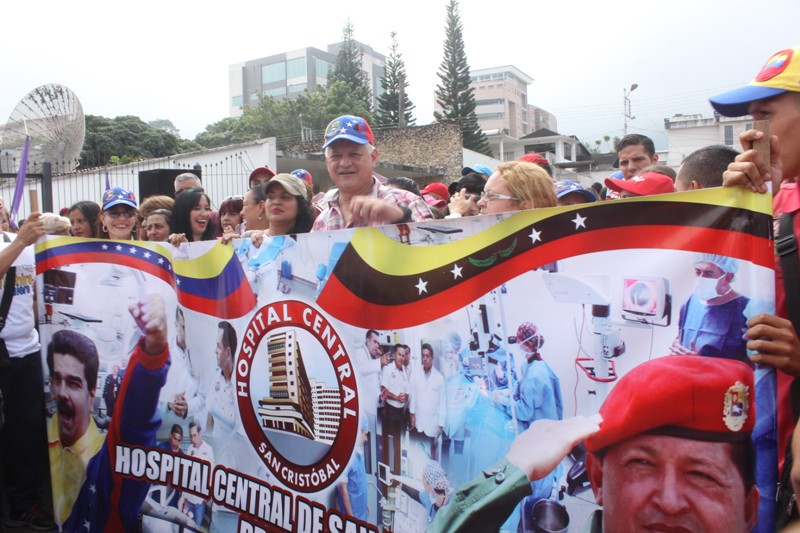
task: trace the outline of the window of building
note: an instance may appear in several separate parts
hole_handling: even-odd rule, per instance
[[[268,84],[285,80],[286,78],[286,62],[281,62],[279,63],[271,64],[262,66],[262,84]]]
[[[298,93],[303,91],[307,88],[307,84],[306,83],[303,83],[299,84],[293,84],[288,86],[288,92],[291,93]]]
[[[491,105],[504,104],[504,99],[484,99],[480,100],[476,100],[476,104],[477,106],[486,105]]]
[[[327,79],[329,75],[329,73],[333,68],[332,64],[324,60],[319,58],[315,58],[315,68],[317,77]]]
[[[267,89],[262,92],[264,97],[282,97],[286,96],[286,87],[276,87],[278,88]]]
[[[734,136],[733,125],[724,125],[724,144],[727,146],[733,146],[734,142]]]
[[[231,98],[231,106],[234,107],[242,107],[243,103],[243,96],[239,95],[240,96],[235,96]]]
[[[752,129],[752,123],[748,122],[746,122],[744,127],[745,131]]]
[[[306,76],[306,57],[298,57],[300,58],[293,59],[286,62],[286,72],[287,78],[302,77]]]
[[[255,92],[250,94],[250,100],[251,102],[255,102],[259,100],[259,96],[260,96],[258,92]]]

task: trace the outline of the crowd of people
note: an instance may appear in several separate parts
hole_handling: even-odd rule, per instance
[[[800,171],[800,46],[774,53],[749,85],[711,99],[711,104],[721,116],[750,116],[770,122],[771,136],[752,129],[740,135],[743,153],[724,146],[706,146],[688,156],[676,174],[660,163],[651,139],[639,134],[626,135],[616,144],[620,172],[588,188],[569,180],[554,178],[546,157],[528,153],[518,161],[503,162],[494,169],[478,164],[463,167],[462,176],[451,183],[431,182],[421,189],[413,180],[396,178],[385,183],[373,174],[379,155],[369,123],[361,117],[346,115],[333,120],[325,131],[324,157],[334,188],[314,197],[312,176],[303,168],[282,175],[265,166],[252,171],[245,194],[224,199],[217,209],[196,175],[188,172],[175,177],[175,196],[152,196],[139,203],[133,192],[117,186],[106,190],[99,202],[78,201],[61,215],[33,213],[13,232],[7,207],[0,200],[0,221],[7,246],[0,252],[0,272],[4,278],[0,317],[0,387],[5,407],[1,437],[4,487],[9,511],[5,526],[26,526],[44,530],[55,527],[40,503],[39,488],[47,472],[41,467],[46,447],[40,345],[33,312],[33,291],[19,288],[36,277],[32,245],[45,234],[116,240],[147,240],[173,243],[250,238],[257,243],[268,237],[318,231],[500,213],[722,186],[743,187],[758,193],[773,192],[776,216],[800,211],[800,196],[795,181]],[[617,500],[614,483],[625,483],[618,469],[628,451],[618,443],[636,441],[638,464],[676,464],[706,452],[701,443],[730,439],[731,426],[720,428],[718,420],[692,418],[679,413],[674,419],[661,420],[685,388],[674,389],[665,383],[663,399],[657,387],[651,387],[653,401],[636,413],[637,431],[630,431],[611,407],[602,412],[604,422],[562,421],[575,427],[574,437],[533,464],[530,450],[515,445],[499,466],[512,476],[480,476],[475,485],[485,496],[468,499],[470,507],[492,508],[498,524],[503,522],[505,491],[530,495],[530,482],[553,470],[555,457],[589,435],[590,475],[598,501],[607,511],[597,517],[592,530],[618,531],[627,518],[664,529],[715,530],[724,522],[726,531],[749,531],[758,518],[754,482],[747,472],[732,480],[727,457],[706,472],[693,497],[711,498],[721,486],[715,505],[677,505],[678,491],[668,506],[659,497],[670,483],[647,486],[654,496],[637,507]],[[400,471],[400,434],[411,429],[436,460],[435,442],[444,425],[432,395],[438,379],[432,366],[433,348],[421,346],[422,373],[413,377],[408,370],[408,347],[398,343],[391,354],[369,355],[366,360],[377,365],[373,406],[383,406],[383,462]],[[800,438],[789,444],[795,423],[792,382],[800,376],[800,340],[787,310],[794,306],[781,274],[776,281],[777,315],[763,314],[750,318],[746,334],[749,363],[777,368],[778,445],[781,455],[791,444],[800,454]],[[64,388],[65,399],[57,398],[61,420],[56,433],[64,446],[80,436],[68,422],[77,415],[69,409],[61,356],[48,360],[54,395]],[[696,390],[725,390],[731,376],[753,388],[751,367],[732,362],[726,374],[718,364],[707,371],[721,379],[696,383]],[[467,513],[459,504],[473,488],[465,486],[455,496],[452,512],[463,511],[464,525],[456,527],[452,513],[438,517],[444,531],[473,530],[475,516],[482,531],[490,514]],[[189,427],[194,454],[203,454],[202,424],[209,432],[221,430],[223,418],[210,417]],[[201,524],[205,504],[186,498],[176,504]],[[164,353],[163,316],[158,331],[146,332],[145,339],[156,338],[145,356]],[[664,469],[638,467],[631,484],[657,480]],[[636,395],[624,396],[622,382],[605,404],[636,406]],[[520,438],[530,445],[535,435],[552,429],[534,423]],[[754,144],[766,140],[770,146],[770,160],[765,162]],[[661,437],[691,441],[666,448],[653,441]],[[650,377],[644,370],[627,380],[642,387]],[[800,466],[794,462],[791,479],[800,490]],[[794,238],[800,235],[800,218],[791,221]],[[443,487],[440,476],[430,475],[427,484]],[[734,440],[752,431],[752,418]],[[175,397],[172,409],[180,409],[186,399]],[[107,404],[113,406],[117,398],[112,385]],[[184,428],[177,423],[171,432],[182,436]],[[749,400],[739,398],[739,408],[748,409]],[[775,522],[775,516],[761,517],[761,524]],[[372,332],[368,332],[365,346],[368,354]],[[687,364],[702,365],[687,355]],[[80,382],[87,389],[98,385]]]

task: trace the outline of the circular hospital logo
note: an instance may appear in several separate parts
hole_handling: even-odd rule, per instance
[[[267,305],[256,312],[246,329],[236,368],[236,387],[239,409],[245,430],[256,451],[272,474],[287,487],[304,493],[317,492],[332,484],[343,472],[351,456],[358,431],[358,407],[357,390],[353,367],[342,340],[329,321],[320,311],[302,302],[291,300]]]

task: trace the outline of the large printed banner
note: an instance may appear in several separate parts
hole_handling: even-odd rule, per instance
[[[206,241],[175,248],[158,243],[52,238],[37,244],[39,318],[49,414],[48,435],[56,522],[66,531],[108,531],[140,523],[144,531],[421,532],[460,487],[504,456],[514,438],[537,419],[595,414],[613,385],[635,365],[685,349],[706,356],[748,359],[742,338],[747,317],[774,309],[774,288],[771,198],[739,190],[720,189],[507,214],[274,238],[255,248],[248,239],[226,245]],[[596,507],[577,448],[552,474],[532,484],[533,500],[552,500],[572,529],[581,530]],[[533,531],[529,500],[511,514],[503,529]],[[735,292],[735,305],[719,310],[697,304],[722,290]],[[722,264],[727,277],[708,283],[701,272],[707,263]]]

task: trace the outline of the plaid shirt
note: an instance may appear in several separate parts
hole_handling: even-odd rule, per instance
[[[368,196],[377,198],[388,204],[406,207],[411,210],[411,221],[417,221],[433,218],[430,210],[424,200],[420,197],[407,191],[384,186],[378,183],[373,176],[373,184]],[[393,223],[389,221],[373,222],[360,222],[354,225],[346,223],[341,210],[340,199],[340,194],[338,190],[333,190],[323,198],[320,204],[322,211],[316,219],[311,231],[325,231],[343,229],[354,227],[375,226]]]

